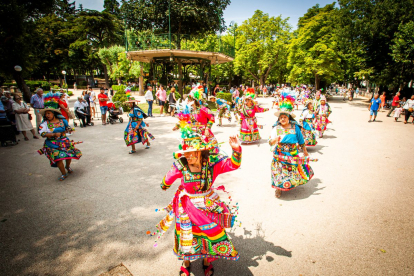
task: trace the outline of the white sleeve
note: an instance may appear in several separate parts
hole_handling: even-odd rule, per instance
[[[271,139],[276,139],[277,137],[277,127],[273,127],[272,131],[271,132]]]
[[[49,129],[47,125],[47,121],[43,121],[39,126],[39,134],[42,135],[42,133],[52,133],[53,131]]]

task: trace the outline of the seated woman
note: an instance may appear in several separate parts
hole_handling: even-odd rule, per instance
[[[72,159],[78,160],[82,155],[81,151],[75,148],[75,143],[67,138],[66,133],[71,130],[66,119],[62,116],[61,112],[58,108],[58,102],[60,97],[59,93],[49,93],[44,96],[44,109],[40,110],[40,112],[43,116],[44,119],[39,126],[39,132],[42,137],[46,138],[43,148],[39,150],[39,154],[44,154],[49,159],[51,167],[58,167],[61,173],[59,180],[62,181],[73,171],[70,166]],[[63,162],[65,159],[66,165]]]

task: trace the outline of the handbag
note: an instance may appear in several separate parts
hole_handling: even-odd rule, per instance
[[[75,115],[73,111],[71,109],[68,114],[69,119],[74,119],[75,117]]]
[[[30,122],[33,118],[31,114],[29,112],[28,117],[28,118]]]
[[[414,110],[411,106],[409,109],[408,107],[408,112],[413,112]]]

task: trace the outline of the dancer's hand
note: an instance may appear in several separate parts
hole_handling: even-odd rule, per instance
[[[210,136],[210,133],[208,129],[206,128],[204,132],[204,134],[206,137]]]
[[[240,150],[241,145],[239,140],[238,135],[233,135],[229,137],[229,143],[233,150],[238,151]]]
[[[175,131],[179,129],[178,128],[180,127],[176,126],[171,130]]]

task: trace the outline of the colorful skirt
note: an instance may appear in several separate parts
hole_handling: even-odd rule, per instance
[[[165,209],[168,213],[166,217],[157,225],[159,238],[165,233],[175,219],[174,247],[172,252],[181,260],[195,260],[199,258],[207,258],[210,262],[216,259],[239,260],[239,254],[235,249],[230,238],[226,233],[225,228],[232,228],[236,217],[230,212],[228,207],[225,203],[221,202],[219,196],[213,189],[201,194],[188,194],[181,185],[172,202]]]
[[[316,130],[321,131],[323,133],[326,129],[329,122],[328,118],[324,116],[320,115],[317,115],[316,120],[315,126]]]
[[[242,119],[240,133],[240,138],[243,144],[244,143],[253,143],[261,139],[261,137],[259,133],[258,126],[256,120],[256,118],[244,118],[246,119]]]
[[[311,119],[305,119],[303,122],[303,128],[301,129],[305,142],[306,146],[315,146],[317,143],[316,136],[314,132],[314,130]]]
[[[79,149],[75,148],[75,144],[82,143],[80,142],[74,142],[70,140],[65,136],[58,139],[48,139],[46,140],[42,149],[38,150],[38,153],[42,155],[43,153],[48,158],[52,167],[57,167],[57,162],[70,159],[74,159],[78,160],[83,155]]]
[[[144,145],[149,143],[149,139],[153,140],[155,139],[152,134],[147,131],[147,130],[143,128],[140,128],[137,130],[131,126],[133,125],[131,123],[128,128],[124,132],[124,140],[127,146],[132,146],[130,145],[136,144],[140,142]]]
[[[311,167],[307,164],[301,164],[292,160],[292,162],[287,161],[283,161],[277,156],[285,156],[298,157],[298,148],[297,144],[284,144],[286,143],[277,145],[275,150],[275,154],[271,165],[271,169],[272,187],[276,189],[284,191],[288,191],[297,187],[297,186],[305,184],[313,177],[314,173]]]

